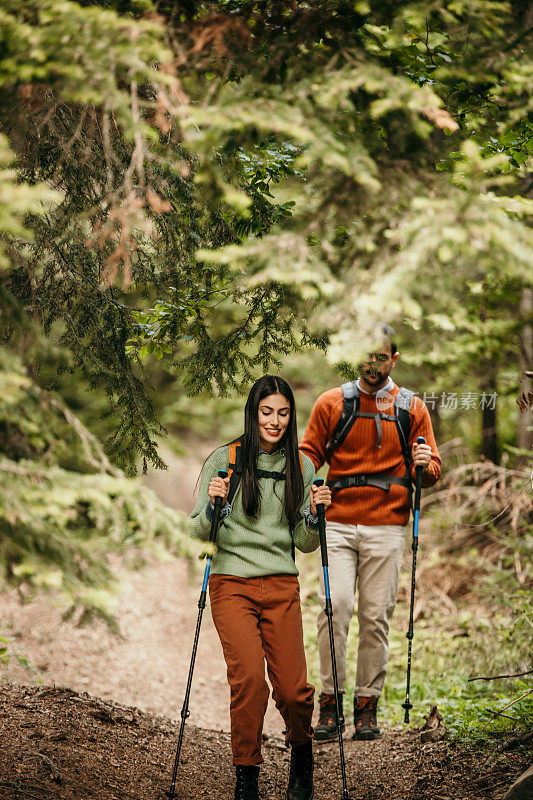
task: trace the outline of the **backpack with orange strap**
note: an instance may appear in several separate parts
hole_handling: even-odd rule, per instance
[[[243,445],[240,437],[229,444],[229,457],[228,472],[230,480],[228,494],[226,502],[231,505],[239,487],[242,476],[242,453],[241,446]],[[259,478],[273,479],[275,481],[286,481],[286,473],[259,469],[258,474]],[[303,476],[303,460],[302,453],[298,450],[300,466]],[[293,560],[295,556],[294,547],[294,542],[292,542],[291,549]]]

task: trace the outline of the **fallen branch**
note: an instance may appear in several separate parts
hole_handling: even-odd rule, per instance
[[[494,709],[487,708],[486,710],[485,708],[485,713],[503,717],[512,721],[516,721],[516,718],[498,711],[492,710]]]
[[[529,671],[519,673],[502,675],[493,676],[485,677],[482,676],[470,678],[467,682],[477,681],[478,680],[489,681],[499,679],[520,677],[528,675],[533,674],[533,670],[527,670]]]
[[[521,700],[533,693],[533,688],[509,703],[500,710],[497,714],[500,714],[508,708],[512,706]],[[486,723],[481,729],[483,730],[492,722],[494,717],[497,715],[493,711],[493,718]]]
[[[514,737],[510,739],[506,742],[498,746],[498,749],[500,752],[509,750],[521,744],[525,744],[533,739],[533,731],[530,731],[520,736]]]

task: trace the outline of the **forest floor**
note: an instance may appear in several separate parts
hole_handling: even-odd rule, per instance
[[[0,691],[0,800],[127,800],[163,800],[168,789],[196,619],[199,581],[183,560],[152,563],[137,573],[124,575],[125,587],[116,612],[121,635],[112,634],[101,622],[81,629],[62,621],[60,613],[43,598],[22,606],[14,593],[1,596],[0,605],[3,630],[14,639],[11,650],[29,661],[30,669],[24,667],[16,657],[2,667]],[[501,752],[444,741],[422,745],[418,731],[385,725],[383,737],[374,743],[352,742],[350,726],[345,735],[348,786],[353,800],[464,800],[497,800],[527,766],[532,754],[524,748]],[[229,692],[220,644],[208,611],[203,620],[176,798],[232,798],[233,774],[229,736]],[[290,756],[283,743],[281,719],[271,701],[265,719],[264,765],[261,775],[262,798],[270,800],[283,800]],[[160,475],[154,487],[166,501],[189,512],[199,459],[205,455],[199,451],[187,466],[180,460],[180,493],[174,470]],[[337,744],[315,747],[317,799],[338,800],[342,796]]]
[[[163,800],[168,789],[177,736],[177,723],[167,718],[144,713],[135,708],[107,702],[63,688],[2,685],[0,691],[0,798],[6,800]],[[371,742],[352,742],[347,736],[345,744],[348,788],[353,800],[481,800],[501,798],[506,788],[527,765],[525,753],[504,754],[454,747],[445,742],[422,744],[416,731],[402,732],[386,731],[379,741]],[[176,791],[177,800],[232,798],[234,778],[229,738],[226,732],[200,728],[188,723]],[[261,771],[261,797],[270,800],[283,800],[288,772],[289,755],[280,737],[268,737],[264,744],[264,764]],[[342,795],[336,744],[315,747],[317,799],[338,800]]]

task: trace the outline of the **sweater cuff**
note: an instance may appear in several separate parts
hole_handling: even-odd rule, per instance
[[[305,523],[307,527],[317,529],[318,527],[318,516],[312,514],[309,506],[303,510],[304,515]]]
[[[210,522],[212,521],[214,514],[214,507],[211,501],[207,505],[205,511],[207,517]],[[227,504],[220,510],[220,519],[224,518],[230,514],[232,510],[231,504]]]
[[[427,488],[431,487],[435,483],[436,483],[439,477],[433,461],[431,461],[429,465],[424,468],[422,475],[422,487]],[[410,470],[413,487],[416,483],[416,467],[412,464]]]

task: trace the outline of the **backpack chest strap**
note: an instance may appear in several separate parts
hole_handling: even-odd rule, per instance
[[[237,439],[229,444],[229,460],[228,469],[230,480],[227,500],[228,504],[232,503],[239,486],[242,476],[242,461],[241,440]],[[286,473],[277,472],[258,469],[258,478],[272,479],[275,481],[286,481]],[[293,534],[291,529],[291,555],[294,562],[295,559],[295,548]],[[302,453],[298,450],[299,464],[302,475],[304,470]]]
[[[242,461],[241,440],[237,439],[229,444],[229,457],[228,470],[230,481],[227,502],[231,504],[239,487],[242,476]],[[275,481],[286,481],[286,472],[281,472],[258,469],[257,473],[259,478],[268,479],[272,479]],[[303,477],[303,457],[301,452],[298,452],[300,469]]]
[[[359,412],[360,397],[356,381],[343,384],[341,388],[343,404],[341,414],[331,438],[326,445],[326,451],[332,452],[341,446],[358,416],[375,419],[377,434],[377,447],[381,448],[382,436],[382,420],[395,421],[402,451],[407,467],[410,463],[410,455],[408,443],[411,424],[410,415],[410,409],[414,393],[401,386],[394,402],[394,415],[377,412]]]
[[[366,487],[368,486],[378,488],[389,493],[391,485],[399,485],[407,488],[410,493],[412,486],[410,478],[394,476],[381,473],[361,473],[352,475],[344,476],[340,478],[328,481],[328,485],[332,491],[355,487]]]
[[[382,437],[382,428],[381,421],[384,420],[396,422],[396,418],[394,415],[386,414],[382,412],[361,412],[357,411],[354,415],[354,420],[359,417],[368,418],[374,418],[375,420],[377,432],[377,447],[381,449]]]
[[[286,481],[286,474],[281,472],[258,469],[257,474],[260,479],[272,479],[275,481]],[[240,479],[242,472],[235,470]]]

